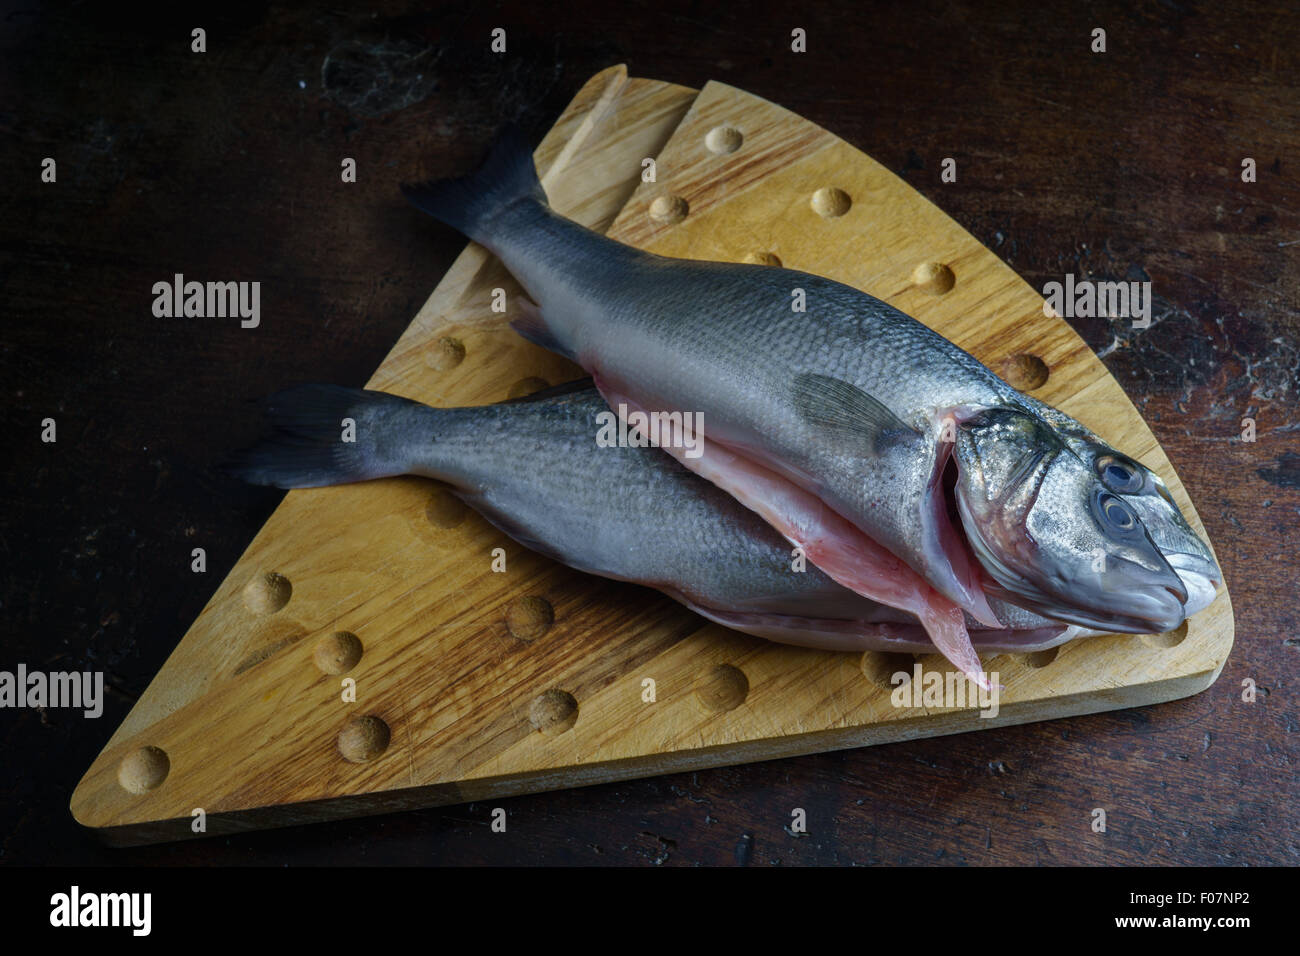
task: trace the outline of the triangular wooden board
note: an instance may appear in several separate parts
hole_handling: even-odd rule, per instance
[[[972,730],[1165,701],[1199,692],[1214,682],[1232,645],[1233,619],[1228,593],[1173,635],[1099,637],[1028,657],[1004,655],[986,662],[1006,686],[998,716],[986,720],[973,709],[902,709],[891,706],[889,675],[914,663],[909,656],[834,654],[777,646],[711,625],[656,593],[579,574],[522,549],[430,482],[413,478],[288,493],[82,780],[70,802],[76,819],[119,844],[190,838],[199,808],[213,834],[475,800]],[[892,302],[1010,376],[1048,377],[1033,393],[1062,408],[1161,473],[1198,530],[1204,531],[1166,457],[1122,390],[1068,324],[1045,316],[1040,296],[944,214],[869,157],[786,110],[727,86],[710,82],[702,91],[630,77],[616,66],[589,80],[535,153],[553,205],[581,222],[653,251],[698,258],[773,261],[840,279]],[[469,245],[368,384],[437,405],[480,404],[578,376],[576,367],[519,339],[489,306],[493,287],[518,288],[479,247]],[[642,160],[656,158],[656,182],[641,183]],[[508,572],[490,571],[491,551],[506,551]],[[355,680],[356,702],[343,701],[343,680]],[[947,670],[944,660],[928,655],[922,666]]]

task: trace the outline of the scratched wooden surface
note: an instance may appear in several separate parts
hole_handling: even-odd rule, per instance
[[[0,224],[3,380],[16,451],[4,461],[3,667],[104,668],[112,691],[98,722],[59,712],[0,711],[5,762],[24,769],[0,783],[0,861],[659,863],[1297,862],[1294,557],[1287,542],[1300,525],[1300,457],[1294,422],[1297,374],[1295,156],[1297,19],[1280,5],[1100,7],[1011,3],[998,13],[949,5],[899,4],[865,15],[749,5],[735,16],[682,7],[610,8],[578,1],[560,34],[541,10],[450,5],[434,17],[388,3],[378,15],[228,8],[208,18],[209,54],[189,54],[190,15],[123,26],[118,12],[14,14],[0,33],[6,190]],[[392,187],[410,171],[454,173],[471,163],[503,118],[519,118],[536,140],[587,75],[620,60],[636,72],[695,86],[715,77],[779,102],[881,159],[1038,287],[1064,274],[1152,279],[1158,306],[1153,327],[1137,334],[1101,319],[1074,322],[1143,412],[1189,489],[1218,548],[1237,607],[1237,644],[1221,679],[1207,694],[1150,709],[507,800],[509,834],[490,834],[483,804],[127,852],[99,849],[66,814],[68,792],[279,498],[216,477],[211,462],[255,433],[248,400],[295,380],[363,383],[462,246],[460,238],[410,215]],[[263,280],[263,326],[255,341],[232,324],[159,322],[149,314],[151,284],[174,273]],[[355,156],[363,174],[353,190],[328,189],[343,155]],[[61,419],[57,454],[33,437],[44,415]],[[493,58],[484,39],[497,24],[509,29],[509,54]],[[41,186],[35,173],[44,155],[59,158],[59,185]],[[208,580],[188,574],[189,549],[208,548]],[[792,807],[808,810],[808,836],[786,833]],[[1087,53],[1089,30],[1106,26],[1110,53]],[[809,30],[809,53],[789,53],[790,26]],[[1258,442],[1236,442],[1245,414],[1258,420]],[[1106,807],[1110,832],[1092,834],[1087,813]],[[959,182],[940,184],[938,165],[956,157]],[[1240,182],[1241,157],[1257,159],[1259,182]],[[1244,678],[1261,687],[1254,704],[1239,699]]]

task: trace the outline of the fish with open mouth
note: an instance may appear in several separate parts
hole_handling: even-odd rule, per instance
[[[715,623],[781,643],[843,651],[873,650],[931,654],[935,648],[914,614],[868,599],[835,583],[813,565],[793,561],[790,546],[771,526],[727,494],[651,446],[601,447],[596,441],[607,406],[589,379],[550,389],[521,400],[480,407],[434,408],[387,393],[325,385],[299,386],[274,395],[263,404],[276,432],[264,442],[227,459],[225,470],[251,483],[287,488],[317,487],[409,474],[435,478],[522,545],[582,571],[657,588]],[[993,600],[1007,626],[992,629],[970,619],[973,644],[980,653],[1039,651],[1091,633],[1085,629],[1056,622]],[[342,442],[341,421],[355,422],[353,440]]]
[[[412,204],[464,233],[499,257],[532,299],[513,326],[530,340],[571,358],[590,373],[610,407],[650,412],[703,413],[705,451],[697,458],[666,450],[759,514],[833,580],[863,596],[890,605],[904,579],[909,594],[924,596],[917,615],[944,656],[985,687],[965,617],[1001,628],[992,597],[1056,620],[1108,631],[1161,631],[1173,628],[1212,596],[1222,576],[1209,550],[1165,495],[1115,491],[1113,462],[1132,463],[1066,415],[1017,391],[968,353],[902,312],[853,287],[804,272],[776,267],[667,258],[618,243],[553,211],[537,177],[529,146],[514,127],[505,128],[479,171],[467,177],[402,187]],[[1177,567],[1156,542],[1177,542]],[[791,308],[794,290],[803,290],[804,312]]]

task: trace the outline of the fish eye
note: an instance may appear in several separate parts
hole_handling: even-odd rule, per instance
[[[1101,513],[1108,524],[1120,531],[1131,531],[1136,525],[1137,521],[1136,516],[1132,510],[1122,499],[1110,494],[1103,493],[1099,496],[1098,501]]]
[[[1106,455],[1097,460],[1097,470],[1103,484],[1110,490],[1119,494],[1131,494],[1140,491],[1144,484],[1143,476],[1136,466],[1113,455]]]

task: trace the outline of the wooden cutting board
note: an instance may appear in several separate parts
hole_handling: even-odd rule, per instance
[[[1093,638],[1046,652],[986,659],[1005,687],[997,717],[983,719],[974,708],[895,707],[889,675],[913,669],[911,655],[839,654],[783,647],[710,625],[656,592],[580,574],[522,549],[430,480],[402,479],[288,493],[81,781],[70,802],[75,819],[117,844],[154,842],[214,834],[453,803],[945,734],[1166,701],[1200,692],[1216,680],[1233,642],[1233,615],[1226,589],[1211,607],[1171,634]],[[778,263],[832,277],[878,296],[928,324],[1031,393],[1065,410],[1160,473],[1200,534],[1205,532],[1164,453],[1120,387],[1065,321],[1044,315],[1042,297],[963,229],[882,166],[833,135],[770,103],[716,82],[699,91],[629,76],[621,65],[591,78],[536,150],[538,170],[557,210],[626,242],[673,256]],[[487,404],[580,376],[577,367],[518,338],[492,306],[492,289],[519,290],[500,264],[474,244],[464,250],[368,385],[437,405]],[[933,654],[919,660],[926,670],[948,671],[948,662]],[[503,549],[506,571],[492,571],[494,549]],[[643,183],[644,160],[653,158],[655,181]]]

